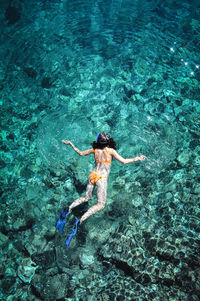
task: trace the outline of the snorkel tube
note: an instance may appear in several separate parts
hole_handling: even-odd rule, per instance
[[[96,141],[98,142],[99,135],[102,133],[100,131],[97,135]]]

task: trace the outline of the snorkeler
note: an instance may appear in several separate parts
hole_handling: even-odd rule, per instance
[[[68,213],[75,207],[91,199],[95,185],[97,186],[97,204],[89,208],[87,212],[80,217],[80,219],[77,218],[73,226],[72,232],[64,245],[68,246],[70,242],[72,237],[76,234],[77,226],[80,222],[80,224],[84,221],[90,216],[101,210],[105,208],[107,193],[107,185],[112,161],[113,157],[123,164],[128,164],[139,160],[142,161],[147,158],[143,155],[138,156],[132,158],[126,159],[119,155],[116,150],[116,144],[114,140],[106,132],[102,132],[97,135],[97,141],[93,141],[92,148],[82,151],[75,147],[71,141],[62,140],[63,143],[72,147],[76,153],[77,153],[81,156],[86,156],[94,153],[95,162],[95,166],[94,170],[90,173],[89,178],[89,182],[87,186],[86,193],[84,197],[80,197],[71,204],[68,209],[63,210],[59,219],[57,222],[56,227],[63,234],[64,225],[66,221]]]

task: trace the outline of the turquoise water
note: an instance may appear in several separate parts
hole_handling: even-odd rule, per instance
[[[9,5],[5,1],[0,1],[1,31],[1,55],[0,90],[1,130],[0,189],[1,201],[0,244],[1,248],[0,281],[0,300],[70,300],[77,301],[130,300],[143,301],[200,300],[200,267],[199,263],[200,231],[199,187],[200,153],[199,143],[200,107],[199,99],[200,61],[199,49],[200,33],[200,6],[198,1],[150,1],[146,0],[86,1],[24,1],[12,0]],[[128,165],[113,161],[109,182],[107,202],[105,209],[91,217],[79,228],[68,249],[64,245],[76,216],[80,216],[97,201],[95,194],[90,202],[75,209],[70,216],[63,235],[55,232],[55,223],[62,209],[84,193],[90,172],[94,165],[94,157],[80,157],[70,148],[61,143],[62,139],[69,139],[82,150],[90,147],[99,131],[107,131],[116,140],[118,152],[126,158],[143,154],[148,157],[146,161]]]

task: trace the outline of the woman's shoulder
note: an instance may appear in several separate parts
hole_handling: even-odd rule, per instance
[[[113,148],[108,147],[108,149],[111,153],[115,151],[115,149]]]
[[[94,152],[99,151],[104,151],[105,152],[106,151],[111,152],[115,151],[115,149],[107,146],[103,148],[96,148],[95,147]]]

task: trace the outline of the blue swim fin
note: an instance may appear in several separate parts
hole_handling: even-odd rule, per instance
[[[65,246],[68,247],[71,241],[72,237],[76,234],[77,230],[77,227],[80,221],[78,218],[77,218],[73,225],[72,230],[72,231],[68,237],[65,243]]]
[[[67,220],[67,216],[69,212],[68,209],[63,209],[63,210],[56,224],[56,229],[58,229],[61,234],[63,233],[65,224]]]

